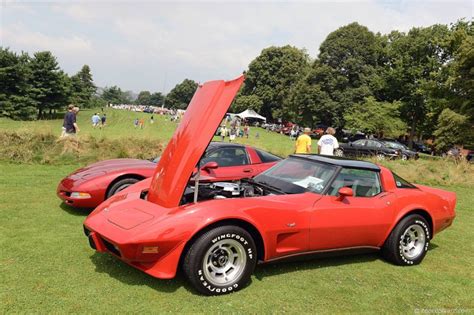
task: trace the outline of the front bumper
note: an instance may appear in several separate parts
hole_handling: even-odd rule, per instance
[[[76,188],[70,184],[68,179],[63,179],[58,185],[56,193],[58,197],[70,206],[77,208],[93,208],[97,207],[100,203],[104,201],[104,195],[98,191],[82,191]],[[71,197],[71,192],[85,192],[89,193],[91,197],[86,199],[82,198],[75,198]]]

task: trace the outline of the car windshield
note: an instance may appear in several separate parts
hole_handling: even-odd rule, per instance
[[[289,158],[280,162],[273,167],[261,174],[255,177],[254,181],[260,184],[273,187],[278,190],[288,194],[294,194],[307,192],[322,193],[325,189],[336,171],[336,166],[331,165],[315,161],[293,157],[295,158]]]

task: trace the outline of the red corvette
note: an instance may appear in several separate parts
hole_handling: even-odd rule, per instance
[[[191,177],[199,178],[199,174],[192,174],[214,132],[243,81],[242,77],[232,81],[214,81],[206,83],[198,88],[181,123],[166,148],[152,177],[129,187],[101,204],[85,220],[84,229],[92,248],[99,252],[107,252],[154,277],[165,279],[173,278],[180,266],[195,289],[208,296],[235,292],[247,284],[257,262],[267,262],[298,255],[339,250],[364,249],[380,250],[386,259],[398,265],[412,265],[420,263],[426,254],[430,240],[438,233],[451,225],[454,219],[456,198],[454,193],[419,185],[412,185],[385,168],[368,162],[326,157],[315,155],[293,155],[252,179],[238,182],[224,182],[201,185],[196,181],[190,182]],[[200,130],[199,137],[195,137],[195,130]]]
[[[153,162],[145,160],[131,159],[117,159],[99,162],[77,170],[62,180],[59,184],[57,190],[57,196],[70,206],[78,208],[94,208],[106,199],[129,186],[139,181],[152,176],[156,166],[157,159]],[[211,182],[227,180],[238,180],[254,176],[274,165],[280,158],[264,151],[246,145],[218,142],[212,142],[208,147],[201,162],[203,164],[213,161],[217,163],[217,168],[208,167],[202,170],[200,182]]]

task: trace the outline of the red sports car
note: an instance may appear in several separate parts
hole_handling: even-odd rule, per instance
[[[190,181],[190,177],[199,178],[199,172],[193,174],[216,128],[227,110],[243,81],[242,77],[232,81],[214,81],[206,83],[198,88],[180,124],[165,150],[152,177],[127,188],[99,205],[85,220],[84,229],[92,248],[99,252],[107,252],[154,277],[165,279],[173,278],[180,266],[195,289],[208,296],[235,292],[247,284],[257,262],[267,262],[303,254],[366,249],[381,250],[386,259],[398,265],[412,265],[420,263],[426,254],[430,240],[438,233],[451,225],[454,219],[456,198],[454,193],[424,186],[410,184],[386,168],[367,162],[311,155],[293,155],[252,179],[235,182],[222,182],[200,185],[198,180]]]
[[[57,196],[69,205],[78,208],[94,208],[106,199],[129,186],[144,179],[152,176],[159,158],[153,161],[134,159],[118,159],[102,161],[77,170],[62,180],[57,187]],[[200,180],[202,182],[226,181],[252,177],[271,167],[282,158],[259,149],[245,145],[220,142],[211,142],[201,160],[202,165],[212,161],[217,162],[217,168],[208,167],[202,170]]]

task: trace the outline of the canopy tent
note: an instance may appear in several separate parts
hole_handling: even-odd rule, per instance
[[[239,117],[243,119],[257,119],[261,120],[266,121],[266,118],[258,114],[253,110],[249,109],[248,109],[236,115]]]

